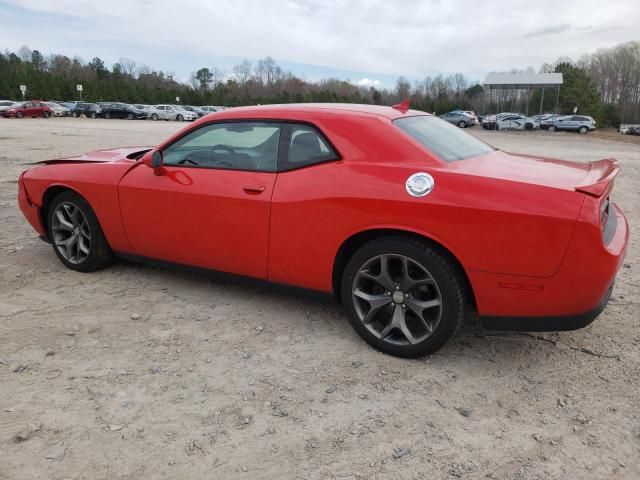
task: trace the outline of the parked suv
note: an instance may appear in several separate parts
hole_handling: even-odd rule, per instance
[[[560,117],[548,128],[551,130],[562,131],[560,130],[569,131],[575,131],[585,135],[587,132],[595,130],[596,120],[589,116],[569,115],[567,116]]]
[[[464,128],[473,126],[477,124],[477,117],[466,112],[462,111],[454,111],[443,114],[439,117],[444,120],[455,125],[459,126],[460,128]]]
[[[42,117],[46,118],[50,117],[52,113],[50,108],[45,103],[41,101],[34,100],[34,101],[17,102],[8,109],[4,111],[0,112],[0,115],[7,117],[23,118],[24,117]]]
[[[72,113],[72,116],[77,118],[83,115],[87,116],[85,117],[95,118],[99,116],[101,112],[100,106],[94,103],[89,103],[81,102],[76,105]]]
[[[141,119],[147,118],[147,112],[146,112],[128,104],[115,102],[97,102],[101,110],[100,116],[106,119],[114,118]]]

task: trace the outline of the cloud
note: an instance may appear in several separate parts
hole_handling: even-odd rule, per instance
[[[404,76],[412,80],[435,74],[460,72],[480,78],[483,72],[535,67],[563,56],[577,58],[584,53],[638,38],[640,15],[636,0],[608,0],[607,4],[585,7],[584,0],[512,0],[506,4],[501,0],[458,0],[454,2],[438,0],[405,0],[398,2],[383,0],[242,0],[213,2],[209,0],[111,0],[104,2],[89,0],[0,0],[0,45],[14,51],[24,44],[43,51],[79,55],[87,61],[96,55],[113,64],[122,55],[159,69],[175,72],[180,79],[204,66],[221,68],[227,72],[244,57],[252,61],[271,55],[281,64],[292,65],[296,74],[308,75],[305,65],[325,67],[329,71],[355,72],[344,78],[378,79],[386,86],[390,77]],[[592,26],[592,30],[578,30],[580,25]],[[608,25],[619,26],[612,30],[601,30]],[[320,70],[316,67],[311,75],[315,78]]]
[[[543,27],[539,29],[532,31],[528,33],[523,37],[527,38],[540,37],[542,36],[562,33],[568,31],[572,28],[571,25],[565,23],[551,26]]]
[[[365,77],[355,82],[356,85],[367,87],[376,87],[380,85],[381,83],[379,80],[371,79]]]

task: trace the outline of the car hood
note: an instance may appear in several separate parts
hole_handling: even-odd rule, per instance
[[[452,170],[460,173],[531,184],[567,190],[579,191],[597,196],[601,194],[619,170],[617,161],[613,159],[605,159],[592,162],[576,162],[523,155],[512,154],[498,150],[489,154],[451,163],[448,165]]]
[[[100,150],[86,153],[79,156],[41,161],[35,164],[49,164],[72,163],[104,163],[122,161],[135,162],[135,159],[128,157],[134,157],[136,153],[141,153],[154,147],[147,146],[140,146],[136,147],[129,147],[107,150]]]

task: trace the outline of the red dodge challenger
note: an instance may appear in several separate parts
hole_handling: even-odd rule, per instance
[[[228,109],[202,118],[154,148],[124,148],[47,161],[23,173],[19,180],[19,206],[30,223],[67,267],[86,273],[106,266],[117,257],[160,260],[167,263],[205,268],[333,293],[344,306],[353,327],[373,347],[396,356],[413,357],[435,352],[455,333],[467,308],[475,308],[485,328],[512,330],[568,330],[586,326],[605,308],[628,244],[628,224],[610,196],[619,163],[613,160],[579,163],[503,153],[433,115],[409,109],[405,102],[394,107],[330,104],[280,105]]]

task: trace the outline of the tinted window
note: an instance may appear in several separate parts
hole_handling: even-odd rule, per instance
[[[442,160],[448,162],[465,159],[491,152],[495,149],[460,129],[436,117],[430,116],[414,116],[394,120],[394,125],[400,129]]]
[[[287,124],[284,128],[281,145],[283,151],[280,161],[279,170],[284,171],[338,159],[339,157],[320,133],[313,127],[301,124]]]
[[[272,172],[276,170],[276,163],[280,134],[281,124],[268,122],[231,122],[227,123],[212,124],[202,127],[188,134],[171,145],[163,152],[165,165],[178,165],[225,169]]]

